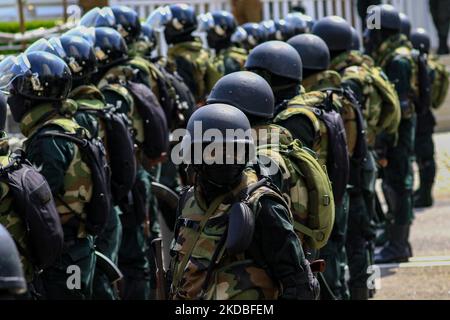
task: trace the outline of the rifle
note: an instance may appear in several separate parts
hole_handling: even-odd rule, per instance
[[[154,257],[156,266],[156,279],[157,289],[156,296],[157,300],[166,300],[167,298],[166,292],[165,273],[162,257],[162,238],[155,238],[151,243],[152,248],[154,253]]]

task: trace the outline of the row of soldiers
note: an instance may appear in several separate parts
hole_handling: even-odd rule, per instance
[[[412,255],[408,240],[413,215],[412,172],[416,131],[418,136],[416,159],[421,171],[421,185],[415,203],[421,206],[431,205],[431,188],[435,169],[432,146],[433,118],[430,108],[442,104],[448,84],[446,69],[429,55],[429,38],[423,29],[410,32],[410,23],[391,6],[379,6],[371,13],[380,17],[381,28],[368,30],[363,41],[368,55],[362,53],[357,33],[343,18],[332,16],[315,21],[302,14],[290,14],[283,20],[237,26],[232,14],[220,11],[197,17],[193,8],[182,3],[158,8],[142,25],[135,11],[127,7],[95,8],[84,15],[78,26],[57,38],[36,41],[22,54],[0,62],[0,86],[7,95],[7,104],[24,137],[23,152],[8,152],[8,136],[3,136],[1,223],[9,230],[19,251],[25,279],[1,288],[4,295],[29,289],[23,298],[72,299],[145,299],[168,296],[173,299],[367,299],[371,292],[367,283],[369,267],[374,263],[375,224],[377,220],[375,182],[380,174],[389,211],[383,223],[386,241],[375,262],[405,261]],[[161,235],[157,213],[173,232],[170,269],[163,274],[160,253],[151,251],[151,240]],[[216,143],[238,147],[230,163],[222,164],[228,153],[213,154],[218,163],[192,159],[192,152],[197,145],[203,150]],[[178,142],[170,133],[183,126],[188,129],[181,143],[183,164],[177,165],[168,155]],[[206,135],[196,138],[195,126],[200,121],[202,133],[217,129],[225,138],[217,141]],[[226,136],[228,130],[253,130],[258,134],[241,138]],[[73,265],[80,270],[79,286],[68,281]],[[161,36],[168,45],[167,57],[162,54]],[[18,279],[16,269],[10,267],[11,277]]]

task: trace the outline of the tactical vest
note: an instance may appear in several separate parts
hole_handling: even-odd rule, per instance
[[[279,287],[271,278],[266,270],[262,268],[251,258],[245,252],[237,255],[230,255],[224,250],[220,250],[219,255],[214,255],[221,239],[227,229],[228,211],[232,205],[224,199],[203,223],[205,216],[211,208],[207,208],[191,186],[186,196],[177,225],[178,232],[171,250],[173,258],[171,268],[174,272],[171,293],[172,299],[208,299],[219,300],[242,299],[276,299],[279,294]],[[248,201],[253,214],[257,215],[259,199],[263,196],[273,197],[284,203],[282,197],[270,188],[263,186],[251,194]],[[246,170],[244,178],[240,185],[231,192],[236,196],[240,191],[257,182],[258,178],[253,170]],[[205,282],[209,267],[215,260],[216,264],[206,290],[201,290]],[[182,261],[187,258],[187,262],[183,270],[179,270]]]
[[[374,146],[376,136],[380,133],[384,131],[389,134],[396,134],[401,116],[401,112],[398,95],[393,84],[389,81],[387,77],[381,69],[377,67],[369,67],[365,64],[360,66],[351,66],[345,69],[343,73],[343,81],[349,80],[357,82],[362,87],[364,103],[362,107],[362,111],[367,127],[367,140],[370,147]]]
[[[55,203],[63,225],[73,218],[75,214],[78,215],[79,221],[85,221],[87,217],[87,213],[85,209],[86,205],[90,202],[93,190],[93,184],[91,176],[91,171],[88,165],[82,159],[82,154],[78,147],[74,143],[74,155],[65,173],[63,184],[63,190],[61,194],[55,197]],[[71,119],[60,117],[55,117],[40,125],[38,129],[49,126],[56,126],[68,133],[75,134],[79,130],[84,131],[87,135],[86,129],[82,128]],[[78,237],[86,237],[86,232],[84,223],[80,223],[78,231]],[[36,129],[30,136],[30,141],[37,132]]]
[[[401,58],[407,60],[411,68],[410,85],[409,100],[411,102],[408,109],[402,110],[402,118],[410,118],[414,112],[414,100],[420,95],[419,91],[418,74],[418,67],[412,56],[412,46],[404,34],[399,36],[394,36],[384,42],[378,49],[374,55],[374,59],[378,66],[380,66],[386,72],[389,65],[395,58]]]
[[[224,75],[229,74],[233,72],[243,71],[248,55],[247,51],[244,49],[236,47],[230,47],[221,52],[218,58],[223,60],[224,68]]]
[[[203,102],[206,96],[212,89],[215,84],[223,74],[212,65],[208,52],[204,49],[203,49],[200,41],[193,41],[191,42],[183,42],[169,47],[168,52],[169,62],[175,65],[177,70],[193,93],[197,103]]]
[[[318,155],[318,160],[321,165],[327,167],[327,171],[333,184],[334,199],[337,205],[340,205],[347,185],[349,173],[349,160],[346,134],[344,124],[340,115],[334,110],[329,109],[331,102],[327,101],[331,97],[326,92],[314,91],[296,97],[288,102],[287,108],[278,114],[274,119],[274,123],[287,119],[293,116],[307,116],[316,132],[317,142],[313,149]],[[339,110],[339,104],[334,108]]]
[[[446,98],[448,92],[449,86],[449,80],[450,74],[445,64],[440,63],[437,56],[429,56],[428,63],[433,73],[432,91],[431,92],[432,106],[435,110],[442,106]]]
[[[0,224],[4,226],[12,236],[18,248],[22,265],[27,282],[33,281],[34,269],[32,264],[28,257],[31,255],[28,252],[26,227],[21,217],[13,210],[12,203],[13,200],[9,192],[9,187],[5,182],[0,182]],[[5,166],[9,164],[9,156],[5,155],[6,156],[0,156],[0,165]]]

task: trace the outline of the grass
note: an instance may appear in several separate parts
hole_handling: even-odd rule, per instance
[[[25,23],[25,27],[27,31],[29,30],[33,30],[41,28],[41,27],[46,28],[51,28],[57,25],[60,21],[56,20],[38,20],[34,21],[29,21]],[[20,26],[19,22],[0,22],[0,32],[9,33],[16,33],[20,32]]]

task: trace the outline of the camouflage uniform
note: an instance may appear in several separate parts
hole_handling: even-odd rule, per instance
[[[30,259],[30,254],[27,247],[27,236],[26,227],[21,217],[13,210],[12,203],[13,199],[9,193],[9,187],[5,182],[0,182],[0,224],[6,228],[13,238],[19,250],[20,258],[25,277],[27,282],[28,290],[33,290],[30,286],[35,277],[35,272],[34,267]],[[7,135],[4,131],[0,131],[1,138],[0,139],[0,165],[4,166],[8,165],[10,161],[9,156],[9,152],[8,139]]]
[[[170,270],[172,276],[171,299],[210,299],[217,300],[248,299],[276,299],[280,297],[288,299],[313,299],[317,293],[311,286],[312,280],[309,265],[305,258],[299,241],[292,227],[292,217],[281,196],[268,187],[260,187],[250,195],[249,204],[256,216],[255,233],[250,247],[243,254],[231,255],[220,246],[220,240],[226,231],[227,215],[230,205],[230,198],[224,195],[216,198],[208,208],[198,189],[192,187],[188,190],[181,207],[176,230],[175,240],[171,249],[173,257]],[[246,169],[241,184],[231,191],[231,195],[235,196],[246,187],[259,181],[253,169]],[[214,261],[216,262],[211,271],[210,282],[206,281],[209,267]],[[217,259],[213,259],[214,254],[218,252]],[[200,224],[200,230],[194,228]],[[268,225],[271,231],[267,232]],[[185,267],[181,263],[186,262]]]
[[[122,228],[122,239],[119,251],[119,266],[124,275],[124,279],[120,294],[122,299],[143,300],[150,298],[150,277],[149,273],[150,263],[147,256],[148,249],[147,245],[144,222],[136,221],[137,211],[137,207],[130,203],[120,205],[123,212],[121,216]],[[120,83],[125,83],[133,72],[131,67],[122,65],[114,67],[107,71],[99,83],[98,86],[104,95],[107,102],[116,105],[120,102],[121,106],[118,111],[127,115],[131,122],[131,126],[134,132],[134,136],[137,146],[141,145],[144,140],[144,133],[143,120],[138,111],[135,105],[134,99],[130,92]],[[149,204],[151,197],[150,188],[151,184],[151,180],[150,176],[142,166],[144,157],[141,150],[138,150],[136,155],[137,161],[140,165],[137,175],[136,186],[145,195],[142,200],[142,207],[146,208],[148,217]]]
[[[116,264],[118,263],[118,253],[120,244],[120,240],[122,236],[122,228],[119,217],[120,213],[120,207],[113,207],[106,227],[102,234],[98,236],[95,242],[96,250],[107,256],[110,260]],[[82,106],[94,109],[101,109],[105,107],[106,103],[102,94],[94,85],[83,85],[76,88],[69,94],[69,98],[73,99],[77,104],[77,106]],[[105,123],[98,117],[90,113],[78,110],[74,116],[75,121],[81,126],[87,129],[93,137],[99,137],[106,147]],[[97,267],[95,272],[93,288],[93,299],[108,300],[114,300],[118,298],[117,293],[111,284],[105,273]]]
[[[202,46],[201,41],[197,39],[189,42],[184,42],[175,44],[168,49],[169,64],[178,72],[192,92],[196,100],[197,104],[203,103],[208,93],[210,92],[214,85],[223,74],[223,72],[213,65],[209,54]]]
[[[347,268],[347,259],[345,247],[345,242],[347,230],[348,210],[349,210],[348,195],[345,194],[341,205],[336,205],[335,214],[335,223],[332,234],[326,246],[320,250],[320,257],[326,260],[327,266],[323,275],[334,296],[339,299],[347,299],[349,295],[345,276],[345,272]],[[339,88],[341,85],[341,78],[339,74],[334,71],[328,70],[311,75],[302,81],[302,84],[307,93],[296,97],[289,101],[287,110],[276,117],[280,119],[288,117],[289,112],[292,112],[296,105],[316,105],[325,100],[327,94],[319,91],[328,88]],[[311,111],[307,112],[303,111],[309,120],[308,129],[311,133],[311,128],[319,129],[317,134],[314,134],[320,138],[312,145],[305,144],[317,153],[320,165],[326,166],[327,153],[328,147],[327,129],[324,123]],[[347,104],[342,103],[339,99],[334,99],[333,102],[341,113],[345,128],[348,143],[349,155],[351,156],[355,145],[356,127],[356,120],[353,109]],[[303,128],[299,128],[298,131],[303,131]]]
[[[218,54],[216,58],[217,59],[223,62],[224,70],[224,75],[239,71],[243,71],[245,63],[247,59],[248,54],[246,50],[242,48],[234,47],[236,46],[232,46],[221,51]]]
[[[415,146],[416,159],[419,169],[420,186],[414,195],[414,200],[415,206],[423,206],[432,205],[433,200],[432,195],[432,189],[436,175],[435,148],[433,138],[432,139],[436,122],[433,112],[430,108],[423,114],[418,114],[417,119],[416,137]],[[429,73],[432,85],[431,90],[431,107],[434,109],[441,107],[444,102],[448,90],[449,82],[449,75],[445,65],[439,62],[437,56],[429,55],[428,60]]]
[[[413,180],[412,162],[414,154],[414,141],[416,122],[416,118],[412,96],[418,96],[417,75],[416,65],[411,55],[412,48],[410,43],[404,35],[394,35],[383,42],[373,54],[374,62],[383,69],[390,81],[394,84],[400,100],[401,114],[401,119],[398,131],[398,139],[393,135],[383,133],[380,137],[379,142],[386,150],[386,156],[388,161],[388,165],[384,170],[384,177],[383,184],[389,208],[389,212],[394,223],[399,226],[411,225],[413,218],[412,196]]]
[[[353,171],[354,178],[350,180],[354,183],[349,191],[350,203],[346,248],[348,257],[350,276],[349,285],[352,299],[367,299],[367,289],[368,267],[373,264],[374,232],[372,225],[375,215],[375,183],[377,176],[377,169],[374,156],[374,147],[376,135],[381,132],[385,131],[389,134],[395,134],[400,120],[400,107],[395,96],[395,105],[387,107],[388,103],[379,89],[374,83],[374,77],[377,77],[377,82],[384,81],[386,86],[392,86],[380,69],[374,69],[374,63],[372,59],[358,51],[348,51],[336,57],[331,61],[330,68],[340,73],[345,83],[353,90],[357,99],[361,106],[367,132],[367,139],[368,149],[362,163]],[[392,88],[392,94],[396,91]]]
[[[62,223],[65,243],[62,255],[53,266],[46,269],[42,274],[43,283],[46,296],[50,299],[90,299],[92,295],[92,286],[96,260],[94,252],[94,237],[86,232],[83,221],[86,217],[85,207],[89,202],[92,196],[92,188],[91,171],[87,165],[82,159],[80,150],[74,143],[61,138],[45,137],[37,137],[41,134],[51,131],[67,132],[71,133],[80,132],[89,137],[89,133],[78,125],[72,118],[62,115],[64,111],[72,115],[76,108],[73,103],[63,102],[63,106],[59,114],[51,104],[41,104],[36,106],[23,117],[20,124],[21,131],[28,138],[25,143],[25,150],[27,158],[37,167],[48,182],[53,194]],[[66,284],[68,277],[67,268],[72,265],[77,265],[81,272],[81,289],[69,289]]]

